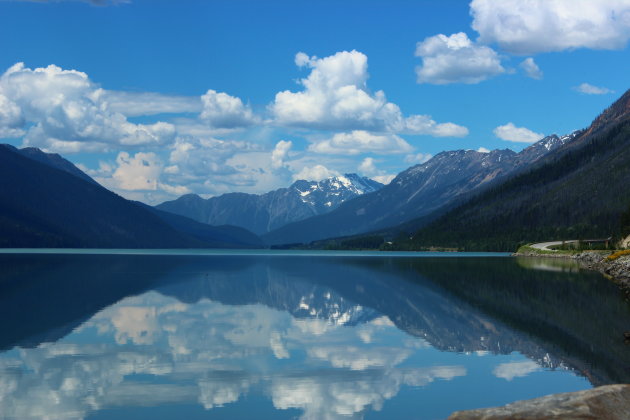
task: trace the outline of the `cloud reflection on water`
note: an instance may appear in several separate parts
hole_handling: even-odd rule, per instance
[[[153,291],[139,296],[127,298],[95,315],[69,336],[58,342],[29,349],[17,349],[0,356],[0,417],[25,419],[34,418],[68,419],[83,418],[93,411],[105,408],[128,406],[152,406],[169,403],[198,403],[208,410],[236,402],[255,388],[270,396],[274,407],[281,409],[301,409],[303,419],[315,419],[360,416],[368,409],[380,410],[385,401],[397,395],[402,386],[425,386],[436,380],[448,380],[467,375],[463,366],[412,367],[403,364],[411,355],[428,347],[423,340],[412,338],[399,330],[385,316],[350,327],[315,318],[295,318],[288,313],[257,304],[232,306],[203,299],[194,304],[186,304]]]

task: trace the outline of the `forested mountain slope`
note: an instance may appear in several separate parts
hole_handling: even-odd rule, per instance
[[[473,250],[514,250],[518,243],[549,240],[605,238],[620,231],[621,215],[630,205],[630,90],[605,111],[577,138],[543,159],[540,165],[510,179],[449,212],[415,234],[410,247],[438,246],[455,247]]]

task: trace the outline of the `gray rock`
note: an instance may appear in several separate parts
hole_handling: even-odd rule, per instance
[[[590,390],[569,393],[555,394],[531,400],[520,401],[501,407],[454,412],[448,419],[453,420],[498,420],[502,419],[525,420],[542,419],[565,420],[630,420],[630,385],[623,384],[598,387]]]
[[[622,256],[611,261],[605,257],[611,253],[604,254],[593,252],[584,252],[572,257],[575,258],[582,267],[598,271],[605,275],[610,277],[614,281],[625,291],[630,295],[630,256]]]
[[[577,260],[582,266],[593,269],[596,268],[596,265],[602,262],[602,261],[609,253],[604,254],[590,251],[586,251],[573,256],[573,258]]]

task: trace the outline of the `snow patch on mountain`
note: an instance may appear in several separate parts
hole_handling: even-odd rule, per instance
[[[361,177],[356,174],[345,174],[345,175],[328,178],[321,181],[311,181],[299,180],[289,187],[289,191],[295,191],[299,196],[302,202],[317,209],[321,209],[322,206],[328,209],[335,208],[343,202],[360,195],[376,191],[384,185],[365,177]]]

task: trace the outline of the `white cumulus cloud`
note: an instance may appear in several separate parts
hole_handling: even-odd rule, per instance
[[[293,167],[293,160],[283,159],[281,167],[277,168],[272,167],[272,158],[273,149],[269,150],[253,151],[247,151],[239,152],[225,161],[226,165],[234,170],[234,173],[227,175],[218,175],[214,176],[205,183],[204,187],[211,189],[213,194],[238,191],[241,192],[261,194],[275,189],[288,186],[292,179],[291,174],[296,171]]]
[[[340,174],[338,171],[331,170],[326,167],[322,165],[317,165],[310,167],[304,167],[298,172],[293,175],[293,179],[297,180],[320,181],[334,176],[339,176]]]
[[[370,157],[366,157],[361,163],[358,168],[359,171],[363,174],[367,176],[378,174],[378,170],[375,165],[374,160],[374,159]]]
[[[327,139],[313,143],[309,147],[309,151],[325,154],[336,154],[355,155],[363,153],[396,154],[399,153],[407,153],[413,150],[412,146],[399,136],[392,134],[377,135],[363,130],[355,130],[348,133],[338,133]]]
[[[118,183],[119,188],[127,190],[157,190],[159,177],[163,167],[162,163],[155,153],[149,152],[150,153],[137,152],[134,156],[130,156],[128,152],[120,152],[116,158],[116,162],[118,166],[112,176]]]
[[[602,49],[623,49],[630,38],[630,1],[626,0],[473,0],[470,5],[473,20],[472,27],[480,34],[479,41],[485,43],[495,43],[508,52],[519,54],[530,54],[579,48]]]
[[[105,90],[102,94],[102,99],[106,101],[110,110],[120,113],[128,117],[139,116],[153,115],[165,113],[198,113],[202,111],[202,102],[199,96],[192,97],[184,96],[164,95],[159,93],[149,92],[137,92],[111,91]]]
[[[24,125],[24,121],[20,107],[6,96],[2,93],[2,89],[0,87],[0,138],[10,138],[22,136],[25,132],[21,127]]]
[[[517,127],[511,122],[504,125],[496,127],[493,132],[497,137],[503,140],[514,142],[527,143],[533,143],[543,138],[545,134],[537,133],[524,127]]]
[[[299,92],[285,91],[277,93],[274,101],[269,107],[277,124],[283,125],[321,129],[361,130],[382,131],[413,134],[425,134],[435,136],[464,136],[468,134],[467,129],[452,123],[438,124],[428,116],[420,115],[404,116],[397,105],[387,101],[384,91],[371,92],[367,86],[367,56],[359,51],[341,51],[324,58],[311,57],[301,52],[296,55],[295,60],[297,66],[311,68],[310,74],[299,82],[305,88]]]
[[[150,124],[136,124],[128,122],[124,115],[109,108],[108,102],[104,98],[104,91],[93,84],[85,73],[74,70],[65,70],[53,65],[43,68],[30,69],[25,67],[23,63],[18,63],[7,70],[0,78],[0,131],[23,129],[26,133],[23,143],[63,152],[74,152],[82,150],[104,150],[109,145],[128,146],[161,145],[172,141],[175,135],[175,128],[172,124],[161,122]]]
[[[403,119],[401,123],[397,127],[398,132],[406,134],[428,134],[434,137],[463,137],[467,136],[469,132],[467,128],[453,123],[438,123],[425,115],[413,115]]]
[[[612,93],[614,92],[608,88],[595,86],[588,83],[583,83],[578,86],[574,87],[574,90],[584,94],[593,95],[602,95]]]
[[[215,90],[209,89],[201,98],[203,105],[203,109],[200,115],[201,119],[206,121],[212,126],[218,128],[232,128],[248,126],[258,122],[258,118],[253,113],[251,109],[248,105],[244,105],[240,98],[234,97],[222,92],[216,92]]]
[[[389,184],[396,175],[391,174],[387,174],[385,170],[378,169],[373,158],[371,157],[366,157],[359,165],[357,169],[363,175],[371,178],[383,184]]]
[[[449,36],[440,34],[427,38],[417,44],[415,55],[422,59],[422,64],[416,68],[418,83],[442,84],[459,83],[475,84],[505,72],[498,54],[492,48],[472,42],[465,33],[460,32]]]
[[[292,146],[292,142],[288,141],[280,140],[276,145],[272,153],[271,157],[272,163],[272,168],[276,169],[281,167],[284,165],[284,161],[288,154]]]
[[[197,193],[203,194],[225,192],[229,191],[228,185],[242,185],[244,178],[250,178],[245,175],[246,170],[245,166],[240,166],[230,161],[239,155],[260,154],[262,149],[257,145],[245,141],[227,140],[212,138],[199,138],[186,136],[178,137],[170,149],[168,160],[169,165],[164,170],[167,181],[171,184],[185,185]]]
[[[132,154],[125,152],[118,152],[115,163],[99,162],[99,168],[94,170],[81,166],[89,174],[102,185],[128,199],[152,202],[163,201],[168,198],[190,193],[189,186],[173,184],[168,178],[176,166],[166,167],[161,158],[155,152],[139,152]]]
[[[534,79],[539,80],[543,78],[543,73],[536,63],[532,57],[528,57],[524,61],[523,60],[519,66],[524,72],[527,76]]]

